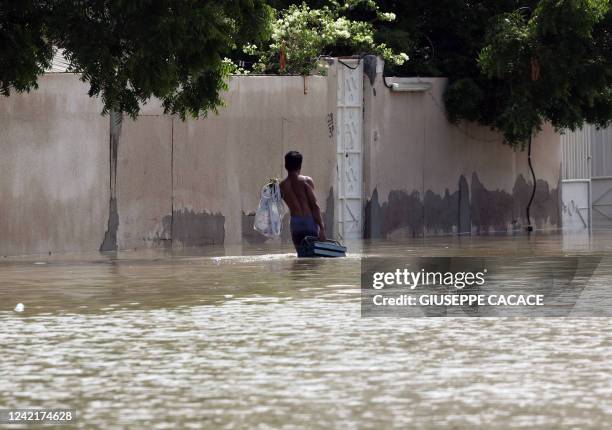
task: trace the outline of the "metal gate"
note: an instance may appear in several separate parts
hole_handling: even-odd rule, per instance
[[[336,160],[337,168],[337,187],[338,193],[336,201],[337,225],[336,230],[340,239],[358,239],[362,237],[363,223],[363,199],[362,195],[363,173],[363,67],[359,60],[342,60],[346,65],[338,64],[337,99],[337,156]]]
[[[586,125],[581,129],[572,132],[567,130],[561,137],[562,149],[562,191],[563,213],[563,226],[565,231],[574,231],[591,228],[595,229],[612,228],[612,129],[599,129],[591,125]]]
[[[593,229],[612,228],[612,177],[595,177],[591,179],[591,204],[592,212],[591,225]]]
[[[562,181],[562,221],[564,231],[573,232],[587,231],[591,223],[590,186],[590,180],[586,179],[571,179]]]
[[[581,129],[571,131],[567,130],[561,135],[562,157],[562,180],[590,179],[591,175],[591,141],[592,133],[591,126],[586,125]]]

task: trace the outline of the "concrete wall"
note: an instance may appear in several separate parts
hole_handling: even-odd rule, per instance
[[[39,89],[28,94],[15,94],[0,101],[0,255],[10,255],[89,250],[98,249],[105,230],[108,214],[109,190],[109,119],[100,115],[102,107],[100,102],[87,96],[88,87],[71,74],[53,74],[40,77]]]
[[[101,116],[102,103],[87,96],[87,87],[73,74],[51,74],[41,77],[38,91],[0,99],[0,255],[155,247],[174,247],[264,242],[264,238],[251,229],[260,189],[270,176],[283,176],[283,154],[292,148],[304,153],[303,172],[313,177],[328,227],[333,226],[336,176],[336,98],[337,64],[333,65],[327,76],[303,77],[252,76],[231,78],[224,108],[205,119],[185,121],[164,114],[156,102],[145,105],[137,121],[117,115]],[[453,126],[446,121],[442,100],[445,79],[428,79],[434,88],[423,93],[391,93],[382,83],[381,67],[368,68],[364,88],[364,148],[365,236],[390,238],[426,234],[507,232],[525,226],[524,209],[532,188],[525,153],[513,152],[494,132],[471,125]],[[534,141],[534,163],[538,180],[532,214],[537,228],[554,228],[560,226],[558,196],[560,152],[559,136],[546,127]],[[289,241],[286,227],[282,240]]]
[[[125,116],[118,131],[117,170],[117,206],[116,245],[120,248],[200,246],[214,244],[261,243],[265,238],[253,230],[253,217],[259,201],[260,190],[270,177],[281,177],[285,174],[283,155],[291,149],[299,150],[304,156],[303,173],[315,177],[317,187],[316,192],[323,211],[327,211],[333,186],[334,146],[328,130],[327,115],[332,107],[328,106],[328,80],[324,77],[285,77],[255,76],[231,78],[225,97],[226,106],[221,108],[218,115],[212,113],[205,119],[184,121],[163,114],[162,108],[154,103],[145,107],[136,122]],[[288,240],[288,229],[284,229],[283,240]]]
[[[526,152],[516,152],[503,143],[499,135],[485,128],[470,124],[453,125],[447,121],[442,98],[446,83],[446,79],[387,78],[387,82],[429,82],[432,86],[431,90],[420,92],[393,92],[384,86],[380,61],[378,65],[370,63],[364,88],[365,122],[365,186],[367,203],[365,210],[365,236],[375,238],[405,237],[426,234],[509,232],[515,230],[523,230],[526,224],[525,209],[531,193],[533,182],[528,168]],[[534,228],[560,228],[559,201],[560,149],[559,137],[550,127],[545,127],[533,141],[533,162],[536,175],[536,193],[531,212]]]
[[[7,255],[55,252],[105,250],[148,247],[177,247],[213,244],[260,243],[265,239],[251,228],[261,188],[270,177],[284,176],[283,154],[293,148],[304,154],[303,172],[315,178],[317,195],[329,224],[333,224],[333,192],[335,157],[334,139],[329,130],[329,113],[335,110],[332,81],[325,77],[235,77],[230,80],[225,106],[205,119],[184,121],[164,114],[158,103],[153,102],[143,107],[141,116],[135,121],[125,116],[101,116],[101,102],[87,96],[88,87],[74,74],[55,73],[42,76],[39,90],[0,99],[0,140],[2,147],[0,178],[0,255]],[[282,241],[289,241],[288,229],[284,229]]]

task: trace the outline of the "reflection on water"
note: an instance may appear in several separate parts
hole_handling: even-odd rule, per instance
[[[204,250],[127,252],[104,256],[71,255],[4,259],[0,264],[0,319],[2,338],[0,345],[0,407],[68,407],[78,409],[80,428],[340,428],[463,429],[556,428],[605,429],[612,420],[612,339],[607,318],[559,319],[426,319],[360,318],[359,253],[355,251],[346,259],[298,260],[287,249],[208,249]],[[401,243],[365,243],[361,252],[372,255],[562,255],[563,243],[557,235],[529,239],[522,237],[449,238]],[[608,251],[609,242],[603,239],[571,252]],[[612,264],[601,265],[594,277],[604,284],[612,279]],[[24,313],[12,311],[18,301],[26,304]]]

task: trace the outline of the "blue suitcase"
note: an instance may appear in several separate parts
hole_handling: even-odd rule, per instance
[[[317,237],[311,236],[307,236],[303,240],[298,253],[298,257],[346,257],[346,247],[342,245],[338,242],[333,240],[319,241]]]

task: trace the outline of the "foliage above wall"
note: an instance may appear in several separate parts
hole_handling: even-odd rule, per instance
[[[492,127],[502,132],[507,143],[522,149],[532,133],[537,132],[544,122],[549,122],[558,129],[574,129],[586,122],[607,126],[612,118],[612,11],[608,0],[445,0],[435,1],[416,0],[409,2],[381,1],[381,5],[398,15],[397,26],[385,25],[377,30],[377,37],[393,48],[405,50],[412,59],[396,72],[407,75],[447,76],[450,84],[445,96],[447,113],[451,121],[470,120]]]
[[[368,21],[351,19],[346,16],[352,9],[359,6],[364,7],[373,14],[373,21],[394,21],[395,14],[382,12],[374,1],[351,0],[343,4],[330,0],[327,5],[314,9],[303,3],[299,5],[289,5],[287,9],[279,11],[277,19],[273,20],[271,39],[259,46],[249,45],[243,47],[243,52],[256,58],[251,70],[260,73],[300,74],[305,75],[320,72],[320,56],[338,56],[365,53],[377,54],[390,63],[401,66],[409,57],[404,53],[395,53],[384,43],[375,43],[374,32],[374,24]]]
[[[101,96],[105,112],[116,111],[126,112],[134,116],[138,114],[140,105],[152,97],[161,99],[166,112],[180,115],[184,118],[189,115],[196,116],[215,109],[220,103],[219,91],[225,87],[224,79],[231,70],[223,60],[235,47],[269,38],[271,10],[264,0],[217,0],[213,1],[183,0],[179,1],[167,0],[134,1],[130,0],[21,0],[0,2],[0,94],[7,96],[12,90],[27,91],[36,87],[38,77],[50,65],[55,48],[63,49],[71,70],[82,74],[82,78],[90,84],[89,96]]]
[[[347,19],[371,22],[374,29],[374,44],[383,44],[394,52],[406,52],[410,59],[401,65],[387,63],[387,75],[420,76],[444,76],[449,78],[449,87],[444,100],[450,121],[475,121],[501,131],[509,144],[521,148],[532,134],[547,120],[559,129],[579,127],[585,121],[602,126],[609,124],[612,117],[612,10],[608,0],[413,0],[409,1],[377,0],[378,9],[394,14],[396,19],[392,21],[377,20],[370,1],[353,1],[345,13]],[[272,6],[281,10],[302,0],[269,0]],[[308,5],[314,9],[329,4],[327,0],[309,0]]]
[[[166,112],[184,117],[201,115],[221,105],[219,94],[229,73],[245,72],[306,74],[319,72],[319,57],[375,53],[385,58],[389,74],[408,76],[448,76],[449,86],[444,98],[450,121],[473,120],[501,131],[509,144],[519,148],[547,121],[559,129],[580,127],[585,121],[606,127],[612,117],[612,10],[609,0],[311,0],[306,2],[291,0],[135,0],[25,0],[0,2],[0,94],[35,89],[38,77],[49,67],[55,49],[62,48],[72,70],[90,84],[90,96],[102,96],[105,112],[116,111],[137,115],[141,104],[153,97],[161,99]]]
[[[472,119],[501,130],[509,143],[522,146],[532,133],[540,129],[543,122],[548,121],[558,129],[577,129],[586,121],[605,127],[612,118],[612,13],[606,0],[542,0],[533,10],[521,9],[496,16],[490,23],[486,33],[485,42],[477,57],[480,74],[475,77],[466,77],[452,81],[446,97],[448,111],[451,119]],[[464,103],[466,99],[472,100],[470,104]]]

